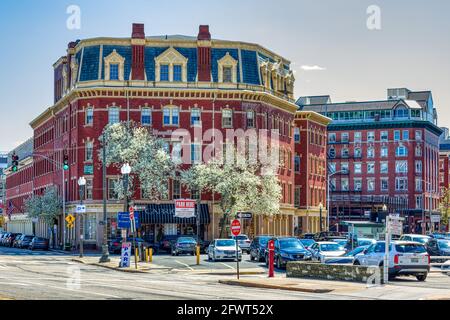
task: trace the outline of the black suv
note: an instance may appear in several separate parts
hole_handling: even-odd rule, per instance
[[[267,235],[259,235],[261,236],[256,236],[253,240],[250,245],[250,260],[252,261],[256,260],[256,261],[260,262],[264,261],[265,257],[266,248],[269,240],[270,240],[274,237],[273,236]]]

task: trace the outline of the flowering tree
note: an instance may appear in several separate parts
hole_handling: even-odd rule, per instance
[[[132,172],[129,178],[128,196],[132,197],[134,189],[134,180],[138,180],[141,187],[146,193],[150,199],[155,200],[168,193],[168,180],[175,177],[177,165],[172,160],[168,150],[165,147],[165,141],[151,134],[147,128],[138,126],[132,122],[129,123],[123,122],[107,126],[104,130],[105,141],[103,141],[103,134],[99,139],[106,152],[106,166],[111,165],[119,169],[124,163],[129,163],[132,168]],[[117,183],[115,189],[120,198],[124,198],[123,183]],[[103,149],[99,149],[99,161],[103,162]]]
[[[57,187],[53,186],[49,187],[45,190],[43,195],[34,195],[29,198],[25,201],[25,208],[30,218],[39,218],[43,220],[48,226],[53,226],[55,220],[61,212],[62,208],[62,198],[58,194]],[[52,227],[51,229],[51,235],[54,240],[54,232]]]
[[[271,215],[278,214],[280,209],[279,205],[281,197],[281,188],[274,170],[267,170],[261,175],[261,164],[251,164],[243,157],[237,156],[235,160],[224,162],[218,159],[214,159],[206,163],[195,165],[190,168],[180,173],[181,183],[191,190],[197,190],[200,192],[210,191],[220,195],[219,204],[223,214],[220,224],[220,237],[222,237],[226,221],[235,213],[241,211],[250,211],[257,215]]]
[[[442,191],[440,205],[441,217],[441,221],[444,226],[448,226],[450,222],[450,188],[444,188]]]

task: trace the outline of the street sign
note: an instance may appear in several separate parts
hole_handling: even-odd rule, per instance
[[[131,223],[130,216],[129,212],[119,212],[117,217],[118,227],[120,229],[127,229],[131,228]],[[140,217],[139,212],[135,212],[134,214],[134,218],[136,225],[137,228],[141,227],[140,226]]]
[[[187,199],[177,199],[179,200],[175,200],[175,216],[179,218],[192,218],[196,216],[195,209],[196,202],[195,200]]]
[[[231,231],[234,236],[238,236],[240,234],[241,230],[241,225],[239,220],[234,220],[231,224]]]
[[[65,219],[68,224],[73,224],[74,220],[75,222],[75,217],[71,214],[70,214],[66,216],[66,219]]]
[[[67,223],[66,227],[69,229],[72,229],[74,226],[75,225],[71,223]]]
[[[387,225],[388,231],[391,235],[402,235],[403,231],[403,225],[402,221],[405,220],[402,218],[393,216],[389,216]]]
[[[250,220],[252,219],[252,213],[250,212],[238,212],[237,215],[237,219],[241,219]]]
[[[77,214],[81,214],[86,213],[86,206],[84,205],[77,205],[76,208],[76,212]]]
[[[441,220],[441,216],[439,215],[431,215],[431,222],[434,223],[439,223]]]
[[[131,257],[131,243],[127,242],[123,242],[122,245],[121,252],[121,256],[120,267],[125,268],[126,268],[130,267]]]

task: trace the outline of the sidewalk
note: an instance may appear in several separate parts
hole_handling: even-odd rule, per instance
[[[442,289],[415,287],[408,287],[391,284],[379,286],[368,286],[362,283],[308,279],[301,279],[281,277],[276,278],[251,278],[236,280],[219,280],[218,282],[222,284],[254,288],[274,289],[283,290],[304,292],[313,293],[330,293],[337,296],[349,296],[360,299],[407,300],[450,300],[450,290]]]

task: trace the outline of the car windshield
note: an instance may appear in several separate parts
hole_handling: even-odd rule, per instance
[[[216,242],[216,246],[222,247],[229,246],[234,246],[236,245],[234,240],[219,240]]]
[[[372,244],[374,242],[370,240],[359,240],[358,243],[360,246],[368,246]]]
[[[302,243],[297,239],[280,239],[279,241],[281,250],[282,249],[288,249],[293,248],[300,249],[304,249],[304,247]]]
[[[450,240],[439,240],[438,243],[440,248],[443,249],[450,249]]]
[[[263,238],[259,238],[259,241],[260,245],[265,246],[266,246],[268,242],[271,238],[269,237],[265,237]]]
[[[401,253],[425,253],[426,251],[425,247],[423,245],[417,244],[397,244],[396,246],[396,250]]]
[[[299,241],[305,246],[309,246],[313,244],[314,242],[315,244],[315,241],[311,239],[303,239]]]
[[[422,237],[412,237],[412,241],[422,243],[426,243],[429,239],[430,238]]]
[[[180,243],[196,243],[196,240],[193,238],[179,238],[178,241]]]
[[[338,244],[321,244],[320,246],[320,250],[323,251],[341,251],[342,249],[342,247]]]

